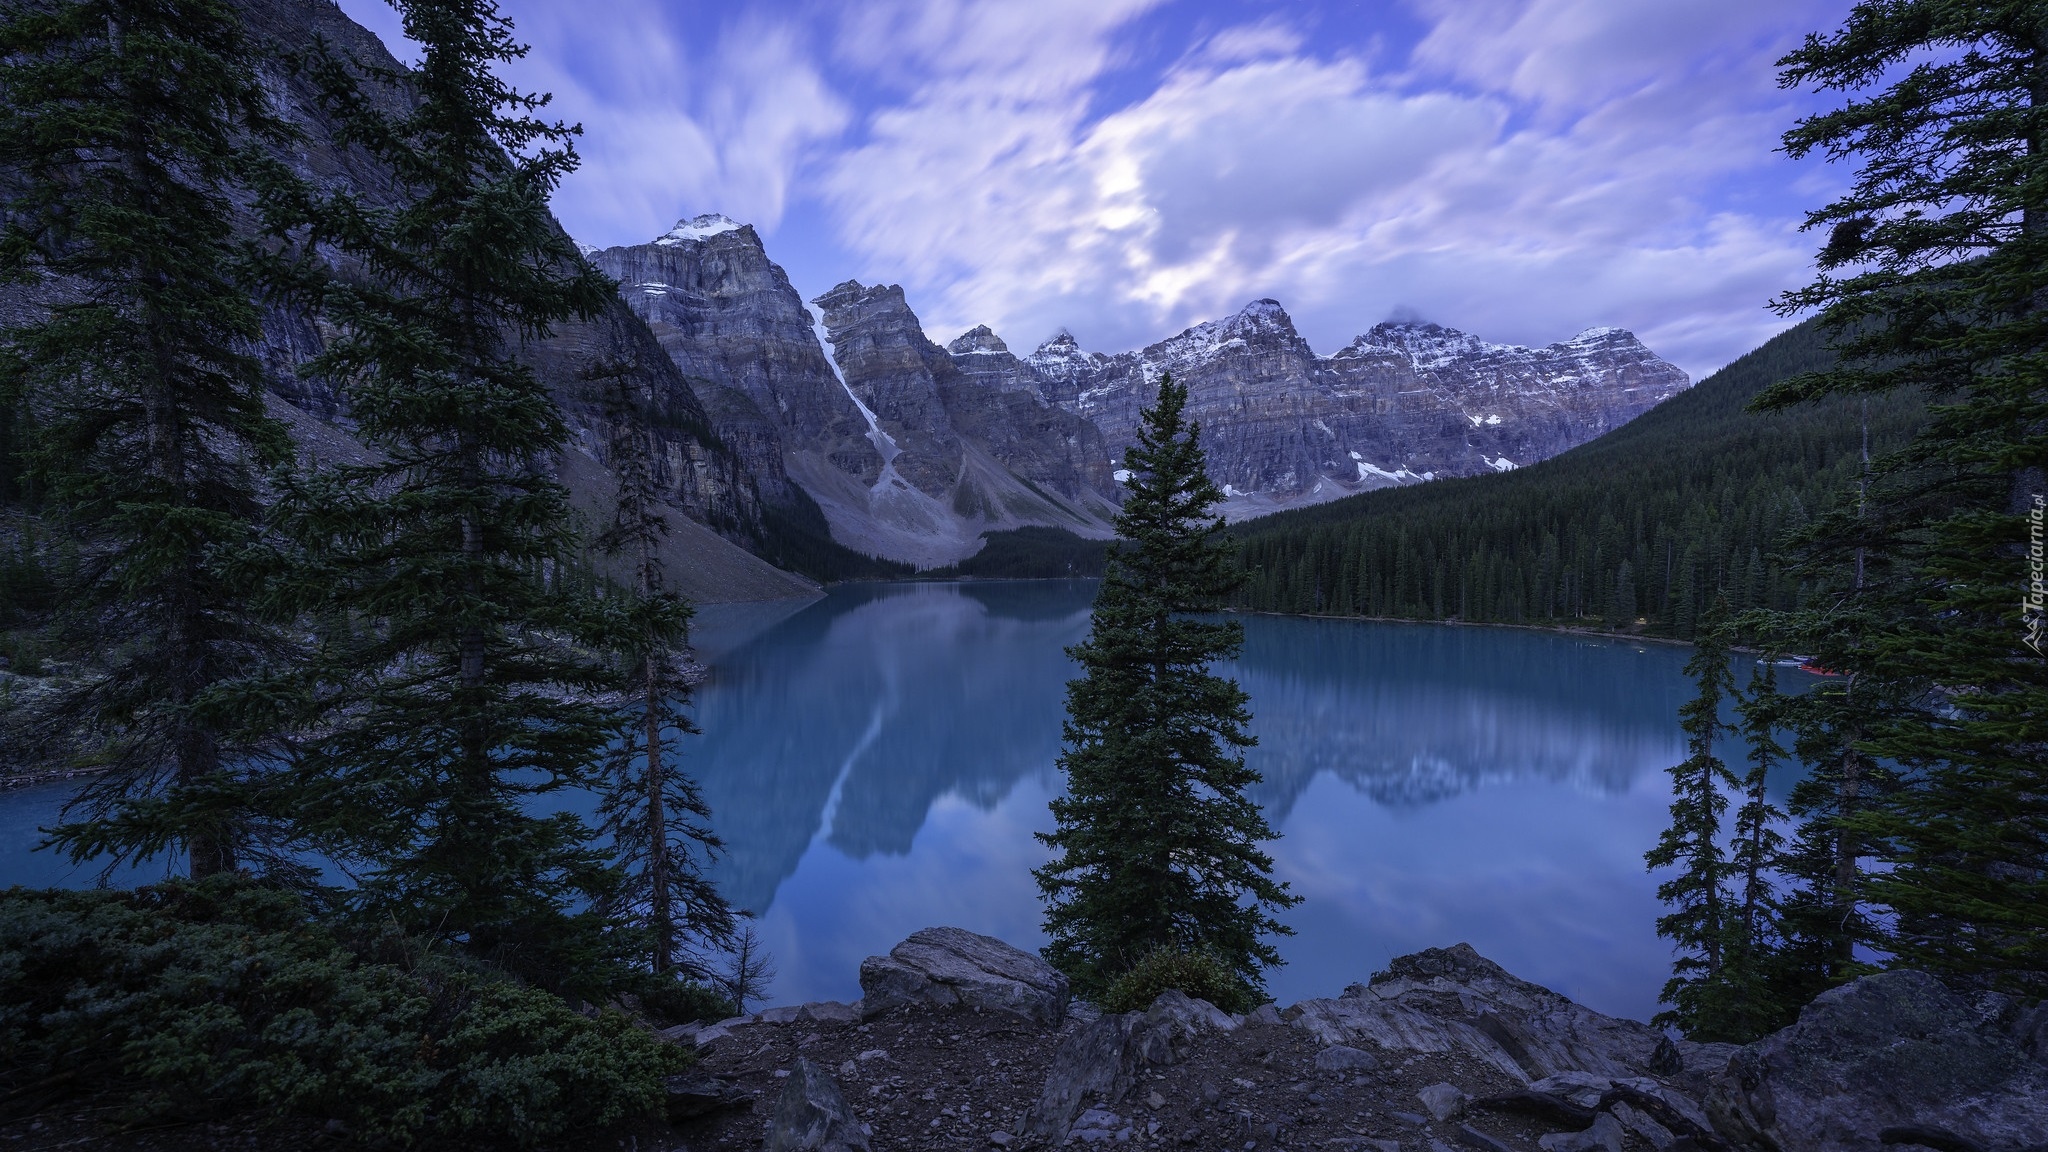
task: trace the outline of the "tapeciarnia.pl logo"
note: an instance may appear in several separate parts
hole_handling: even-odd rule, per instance
[[[2044,512],[2048,512],[2048,497],[2038,493],[2033,496],[2029,512],[2028,581],[2022,602],[2022,617],[2026,624],[2025,642],[2038,656],[2043,654],[2044,627],[2048,627],[2048,573],[2044,573],[2048,561],[2044,561]]]

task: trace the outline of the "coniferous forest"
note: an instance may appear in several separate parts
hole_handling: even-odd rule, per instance
[[[1557,457],[1504,474],[1380,491],[1253,521],[1238,528],[1247,580],[1235,603],[1249,610],[1635,630],[1682,638],[1695,636],[1703,612],[1720,596],[1734,609],[1796,609],[1811,594],[1785,551],[1787,537],[1853,496],[1867,424],[1872,455],[1902,447],[1925,420],[1924,405],[1912,391],[1864,398],[1834,397],[1788,411],[1758,414],[1748,404],[1768,386],[1835,363],[1827,333],[1811,319],[1780,335],[1625,426]]]

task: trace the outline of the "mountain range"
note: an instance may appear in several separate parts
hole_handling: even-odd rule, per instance
[[[1020,357],[989,327],[976,327],[941,345],[927,334],[900,286],[843,282],[806,303],[750,226],[715,214],[694,217],[646,243],[582,251],[620,284],[615,306],[524,343],[524,354],[569,418],[573,441],[555,467],[581,515],[597,523],[610,516],[607,409],[590,398],[592,368],[625,364],[657,414],[658,470],[671,504],[666,567],[685,593],[701,600],[767,599],[809,592],[824,577],[944,567],[976,553],[988,532],[1057,529],[1091,540],[1110,537],[1139,415],[1167,372],[1185,384],[1231,519],[1313,504],[1370,489],[1510,469],[1587,441],[1687,387],[1688,379],[1626,332],[1604,327],[1540,349],[1501,345],[1432,324],[1380,323],[1329,357],[1315,354],[1277,301],[1262,300],[1134,352],[1088,352],[1063,330]],[[298,138],[280,157],[317,187],[352,191],[372,207],[389,206],[398,183],[359,150],[340,144],[307,79],[286,62],[323,42],[377,70],[400,68],[378,39],[327,0],[236,0],[253,39],[268,55],[262,81]],[[273,411],[292,428],[308,458],[331,460],[362,456],[345,387],[298,373],[333,332],[325,318],[275,307],[266,315],[262,347]],[[368,97],[395,113],[407,98],[396,86],[371,82]],[[0,311],[41,308],[42,302],[0,289]]]
[[[1108,536],[1140,414],[1168,372],[1187,386],[1228,518],[1240,519],[1380,488],[1509,469],[1553,455],[1618,426],[1688,386],[1687,377],[1622,329],[1598,328],[1542,349],[1496,344],[1435,324],[1381,322],[1329,357],[1316,355],[1278,302],[1262,298],[1225,320],[1200,324],[1142,350],[1111,355],[1085,351],[1063,330],[1021,358],[992,329],[979,325],[941,347],[928,337],[900,287],[845,281],[805,305],[751,226],[711,213],[686,220],[648,244],[584,249],[697,388],[721,438],[739,448],[766,499],[799,489],[820,508],[835,541],[857,551],[928,567],[955,562],[979,549],[982,533],[1026,526],[1058,527],[1087,538]]]

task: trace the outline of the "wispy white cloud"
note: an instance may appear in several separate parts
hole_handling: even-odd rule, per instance
[[[1241,6],[1183,0],[881,0],[850,6],[755,0],[719,12],[657,0],[616,0],[601,17],[557,0],[514,0],[507,6],[536,50],[516,78],[557,94],[560,113],[585,123],[584,167],[559,194],[557,209],[579,238],[610,244],[645,239],[685,212],[719,210],[760,225],[774,255],[820,276],[900,281],[937,339],[984,321],[1025,345],[1064,325],[1106,350],[1142,344],[1266,294],[1283,300],[1317,348],[1327,351],[1401,305],[1492,338],[1542,343],[1599,323],[1627,325],[1695,373],[1728,360],[1782,325],[1763,302],[1805,276],[1812,241],[1795,233],[1800,210],[1828,193],[1835,178],[1773,154],[1801,99],[1777,90],[1772,62],[1805,32],[1838,20],[1847,0],[1409,0],[1419,35],[1332,40],[1311,4],[1236,23]]]
[[[1065,324],[1099,347],[1132,346],[1268,293],[1286,302],[1315,344],[1326,351],[1401,304],[1496,339],[1542,342],[1600,323],[1628,325],[1695,372],[1724,362],[1782,325],[1762,304],[1804,275],[1808,248],[1784,202],[1751,203],[1754,183],[1790,182],[1796,174],[1771,150],[1790,117],[1770,64],[1804,29],[1825,22],[1825,5],[1645,5],[1607,0],[1536,0],[1481,4],[1430,1],[1419,8],[1432,27],[1397,70],[1374,71],[1363,58],[1273,21],[1224,29],[1182,55],[1141,99],[1092,119],[1082,113],[1114,54],[1114,20],[1072,31],[1090,37],[1083,51],[1065,43],[1026,100],[1014,98],[1016,68],[1030,69],[1030,40],[1003,43],[1007,71],[950,73],[874,114],[868,141],[833,163],[826,187],[846,241],[870,266],[904,283],[937,336],[986,321],[1025,343]],[[980,59],[983,28],[942,19],[920,29],[922,51],[937,58]]]

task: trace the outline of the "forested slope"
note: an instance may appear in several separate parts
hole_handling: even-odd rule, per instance
[[[1622,428],[1542,463],[1508,473],[1386,490],[1247,522],[1236,529],[1248,578],[1238,600],[1242,608],[1283,612],[1641,628],[1688,638],[1701,610],[1718,591],[1735,608],[1796,606],[1802,590],[1773,555],[1782,535],[1838,501],[1853,498],[1861,437],[1859,402],[1839,399],[1786,413],[1754,415],[1744,405],[1771,382],[1831,365],[1834,357],[1814,323],[1795,326]],[[1917,399],[1889,397],[1868,402],[1871,452],[1878,454],[1905,443],[1924,418]]]

